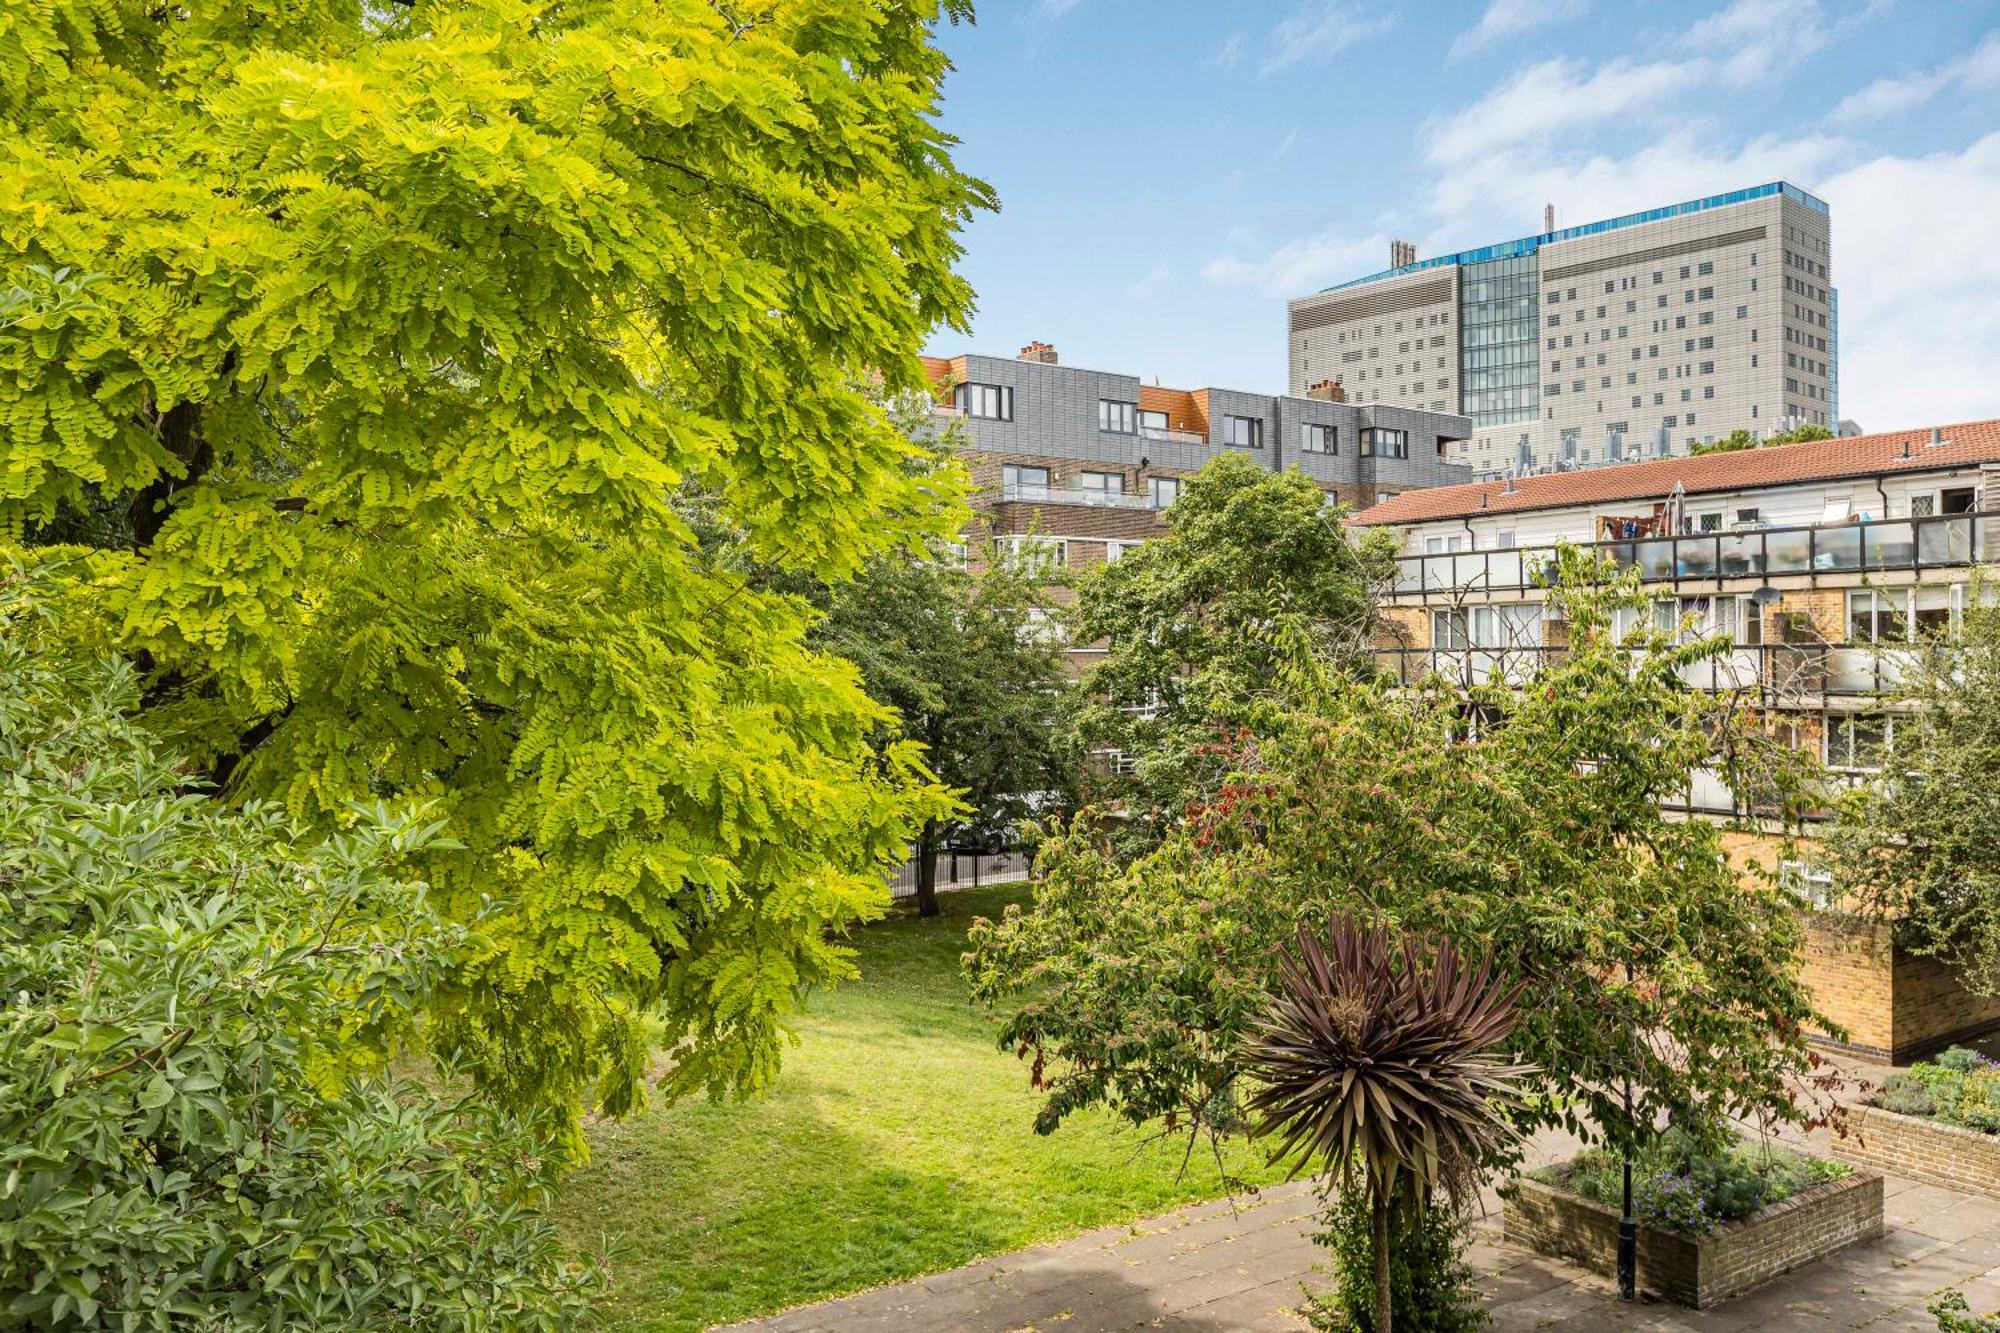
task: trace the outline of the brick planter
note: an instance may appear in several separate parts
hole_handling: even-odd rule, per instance
[[[2000,1198],[2000,1136],[1869,1106],[1850,1107],[1846,1136],[1833,1135],[1832,1154],[1836,1159],[1950,1188]]]
[[[1849,1177],[1816,1185],[1747,1218],[1726,1224],[1710,1237],[1692,1237],[1640,1227],[1637,1248],[1638,1284],[1682,1305],[1704,1309],[1855,1242],[1879,1237],[1884,1231],[1882,1178],[1869,1170],[1857,1170]],[[1567,1258],[1607,1277],[1615,1275],[1618,1211],[1540,1181],[1522,1176],[1511,1182],[1502,1206],[1505,1239],[1537,1251]]]

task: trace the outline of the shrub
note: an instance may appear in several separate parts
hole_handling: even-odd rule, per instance
[[[1766,1144],[1736,1143],[1713,1148],[1676,1129],[1668,1129],[1634,1159],[1634,1217],[1656,1229],[1699,1235],[1710,1233],[1724,1223],[1744,1217],[1823,1181],[1844,1177],[1852,1170],[1845,1165]],[[1622,1162],[1615,1153],[1595,1147],[1578,1154],[1567,1163],[1531,1174],[1612,1208],[1622,1207]]]
[[[1971,1310],[1963,1292],[1956,1290],[1946,1290],[1926,1308],[1936,1320],[1939,1333],[2000,1333],[2000,1314],[1978,1315]]]
[[[174,765],[125,715],[134,703],[133,676],[122,664],[88,668],[39,656],[13,637],[0,614],[0,1072],[0,1327],[189,1329],[226,1333],[268,1329],[514,1330],[559,1328],[583,1310],[596,1270],[572,1266],[538,1209],[548,1184],[540,1138],[525,1125],[384,1071],[418,1007],[465,934],[432,914],[422,886],[394,869],[438,833],[418,815],[359,810],[347,835],[304,843],[275,811],[233,810],[184,788]]]
[[[1937,1068],[1962,1074],[1977,1069],[1990,1068],[1988,1061],[1976,1051],[1961,1047],[1952,1047],[1937,1055],[1931,1063]]]
[[[1416,1208],[1399,1199],[1390,1212],[1391,1302],[1397,1333],[1470,1333],[1488,1324],[1472,1269],[1463,1260],[1464,1237],[1458,1216],[1440,1203]],[[1315,1243],[1332,1251],[1336,1286],[1332,1291],[1311,1296],[1305,1311],[1314,1328],[1326,1333],[1369,1333],[1374,1327],[1375,1296],[1368,1196],[1358,1185],[1331,1195]]]
[[[1892,1112],[1929,1118],[1989,1133],[2000,1133],[2000,1066],[1974,1051],[1955,1047],[1940,1053],[1934,1060],[1923,1062],[1890,1077],[1874,1098],[1874,1104]]]

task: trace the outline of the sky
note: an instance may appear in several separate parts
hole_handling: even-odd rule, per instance
[[[1285,299],[1387,268],[1390,238],[1414,240],[1420,258],[1540,232],[1546,202],[1566,226],[1784,178],[1830,202],[1833,282],[1841,294],[1841,414],[1874,431],[2000,416],[2000,0],[1652,0],[1203,0],[984,0],[976,24],[943,28],[939,40],[954,62],[941,115],[961,166],[996,187],[1001,207],[969,226],[962,269],[979,294],[972,331],[940,330],[927,350],[1008,355],[1035,338],[1056,344],[1065,363],[1137,374],[1147,382],[1281,392],[1286,388]]]

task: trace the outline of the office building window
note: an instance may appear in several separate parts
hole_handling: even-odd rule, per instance
[[[1364,457],[1383,457],[1404,458],[1408,457],[1408,436],[1406,431],[1386,428],[1371,427],[1361,430],[1360,455]]]
[[[1302,423],[1300,448],[1304,453],[1337,454],[1337,428],[1332,425],[1320,423]]]
[[[1226,446],[1241,448],[1262,448],[1262,418],[1226,415],[1224,419],[1224,433],[1223,442]]]
[[[1170,507],[1180,497],[1181,479],[1174,477],[1151,477],[1149,481],[1149,494],[1152,507],[1162,509]]]
[[[1100,429],[1109,432],[1128,434],[1136,433],[1138,409],[1136,403],[1101,399],[1099,405]]]
[[[1014,414],[1013,390],[1010,386],[964,383],[956,387],[954,394],[955,405],[965,414],[972,417],[1012,421]]]

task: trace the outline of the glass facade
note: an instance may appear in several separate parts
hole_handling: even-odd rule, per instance
[[[1538,329],[1539,291],[1537,258],[1530,254],[1461,266],[1459,274],[1459,308],[1461,360],[1461,410],[1478,427],[1533,419],[1538,413]]]

